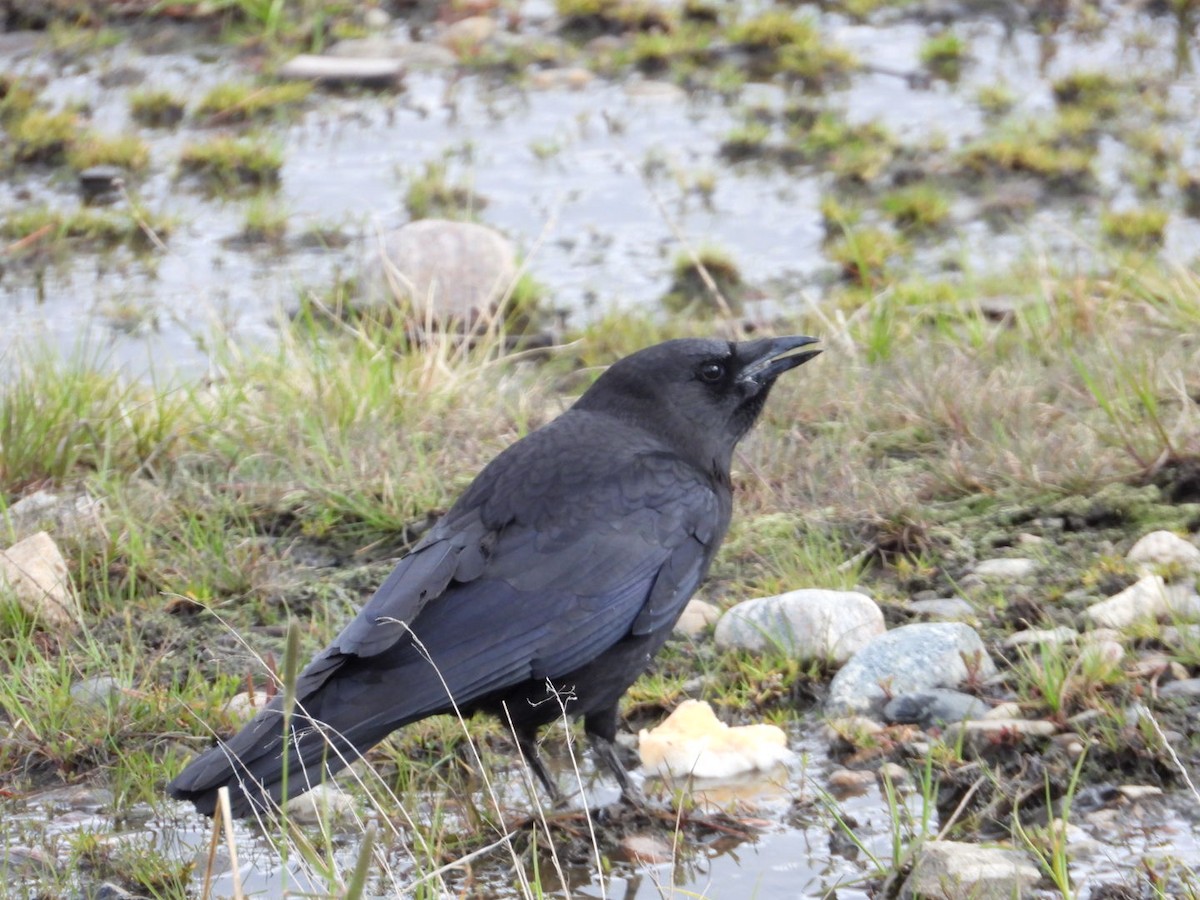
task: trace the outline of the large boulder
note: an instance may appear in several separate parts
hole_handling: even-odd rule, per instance
[[[882,613],[877,604],[863,593],[818,589],[802,589],[780,595],[744,601],[729,609],[716,625],[715,641],[722,649],[741,649],[759,652],[775,647],[782,648],[791,655],[806,660],[845,662],[857,651],[886,630]]]

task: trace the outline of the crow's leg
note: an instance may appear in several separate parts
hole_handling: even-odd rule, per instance
[[[553,806],[558,807],[564,804],[564,799],[558,787],[551,777],[540,755],[537,737],[537,726],[531,727],[518,727],[515,731],[515,735],[518,746],[528,766],[546,790]]]
[[[615,743],[618,715],[617,705],[585,716],[584,728],[597,759],[603,763],[615,777],[620,787],[623,800],[632,805],[642,807],[645,802],[640,790],[631,782],[629,775],[618,756]]]

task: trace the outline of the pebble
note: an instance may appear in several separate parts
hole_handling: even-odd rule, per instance
[[[438,43],[461,56],[468,56],[474,53],[495,34],[497,26],[495,21],[487,16],[471,16],[447,25],[438,38]]]
[[[111,676],[94,676],[72,684],[69,691],[71,698],[78,703],[104,708],[118,701],[123,694],[125,689],[117,679]]]
[[[743,601],[727,611],[718,622],[715,633],[716,645],[723,649],[738,649],[760,652],[779,646],[798,659],[843,662],[886,630],[881,609],[873,600],[860,592],[813,589],[803,589],[780,595]]]
[[[291,820],[303,825],[317,825],[353,822],[355,815],[355,805],[352,797],[338,787],[327,784],[317,784],[311,790],[288,801],[286,808],[287,815]]]
[[[1077,641],[1079,637],[1079,632],[1069,626],[1061,626],[1051,629],[1030,629],[1016,632],[1010,635],[1002,642],[1005,647],[1013,647],[1031,644],[1055,645]]]
[[[991,709],[987,703],[971,695],[947,689],[934,689],[900,695],[889,701],[883,710],[884,720],[894,723],[915,723],[926,729],[932,727],[984,716]]]
[[[660,837],[656,835],[640,833],[627,835],[620,840],[618,846],[619,856],[627,862],[640,863],[654,865],[670,862],[674,857],[674,848]]]
[[[973,676],[985,678],[995,673],[995,666],[974,629],[963,623],[918,623],[899,627],[877,638],[857,652],[831,680],[826,703],[827,713],[836,716],[860,713],[879,714],[890,698],[902,694],[942,687],[955,687]],[[973,661],[969,669],[966,660]]]
[[[536,71],[530,75],[529,82],[531,87],[539,90],[560,89],[580,90],[593,81],[595,76],[587,69],[575,67],[559,67]]]
[[[67,628],[81,623],[82,613],[78,601],[70,586],[66,562],[53,539],[44,531],[40,531],[16,543],[5,551],[0,551],[0,587],[6,585],[19,606],[30,616],[39,620],[43,625],[55,628]]]
[[[375,58],[320,56],[308,54],[301,54],[284,63],[278,70],[279,77],[286,80],[310,81],[326,85],[357,85],[365,87],[385,88],[398,86],[403,73],[402,61],[392,58]]]
[[[946,621],[975,621],[977,616],[973,607],[969,602],[961,598],[938,598],[932,599],[911,601],[908,605],[908,609],[914,614],[925,618]]]
[[[1151,785],[1122,785],[1117,787],[1117,791],[1121,796],[1130,801],[1135,802],[1152,797],[1158,797],[1163,795],[1163,790],[1159,787]]]
[[[705,601],[693,598],[688,603],[674,626],[673,633],[694,639],[700,636],[705,630],[720,618],[720,610],[714,605]]]
[[[85,200],[92,200],[117,191],[124,185],[125,170],[117,166],[107,165],[99,165],[86,168],[80,171],[77,177],[80,188]]]
[[[1038,564],[1034,559],[1017,557],[1015,558],[997,558],[982,560],[973,567],[973,574],[986,579],[1005,580],[1018,580],[1028,576],[1036,570]]]
[[[1040,870],[1024,852],[1008,849],[985,847],[970,843],[932,840],[923,844],[918,852],[917,860],[900,893],[901,900],[915,900],[919,898],[945,898],[949,900],[1007,900],[1025,895],[1041,878]]]
[[[854,796],[861,796],[867,793],[875,783],[876,777],[873,772],[862,770],[854,770],[841,768],[831,771],[826,782],[831,793],[838,799],[844,799]]]
[[[1159,696],[1164,697],[1196,698],[1200,696],[1200,678],[1190,678],[1182,680],[1173,681],[1159,688]]]
[[[1169,531],[1161,530],[1148,533],[1137,541],[1125,557],[1129,560],[1149,568],[1161,566],[1179,570],[1193,575],[1200,574],[1200,549],[1185,539]]]
[[[960,737],[977,746],[1001,740],[1012,739],[1047,738],[1055,735],[1059,729],[1055,723],[1045,720],[1014,719],[990,719],[972,720],[948,725],[944,732],[944,740],[949,744],[955,743]]]
[[[1086,611],[1087,616],[1097,625],[1117,629],[1123,629],[1137,622],[1153,620],[1163,616],[1192,618],[1200,615],[1200,600],[1191,584],[1183,583],[1168,586],[1160,575],[1147,575],[1112,597],[1089,606]]]
[[[893,762],[886,762],[879,767],[878,778],[881,784],[885,784],[888,781],[897,786],[906,785],[912,780],[908,769],[901,765]]]

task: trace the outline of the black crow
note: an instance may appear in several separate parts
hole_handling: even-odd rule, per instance
[[[777,377],[818,355],[818,349],[787,355],[816,341],[812,337],[795,336],[736,343],[696,339],[673,340],[636,352],[609,367],[569,410],[500,453],[404,559],[341,634],[297,678],[289,736],[283,734],[283,698],[278,696],[236,735],[195,758],[167,789],[211,816],[220,786],[229,786],[233,814],[245,816],[281,800],[286,753],[289,796],[299,795],[407,723],[438,714],[488,712],[512,727],[525,759],[553,798],[559,795],[536,750],[538,729],[566,712],[580,718],[595,751],[631,797],[631,785],[614,749],[619,700],[665,642],[686,603],[701,582],[726,532],[731,514],[730,466],[734,447],[754,424]]]

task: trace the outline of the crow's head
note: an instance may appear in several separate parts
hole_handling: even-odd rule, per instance
[[[734,447],[755,422],[777,377],[811,359],[822,351],[789,352],[815,343],[817,339],[803,335],[736,342],[698,339],[672,340],[641,350],[614,363],[579,400],[578,408],[601,411],[638,424],[665,439],[674,450],[686,456],[727,466]]]

